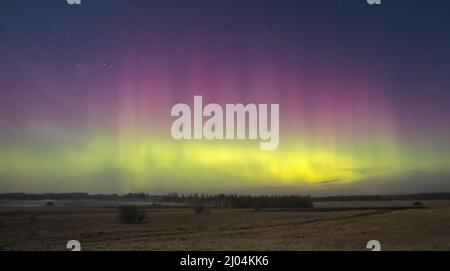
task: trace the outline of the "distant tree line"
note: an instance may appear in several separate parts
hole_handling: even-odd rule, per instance
[[[191,205],[195,206],[202,205],[210,207],[225,208],[235,208],[239,209],[252,208],[313,208],[313,202],[310,196],[292,195],[266,196],[255,196],[231,194],[219,194],[215,195],[201,194],[179,195],[178,193],[170,193],[162,197],[164,202],[172,202],[174,203]]]
[[[16,193],[0,193],[0,200],[131,200],[151,200],[157,196],[151,196],[145,193],[131,193],[122,195],[114,194],[97,194],[93,195],[86,193],[50,193],[38,194]]]
[[[0,195],[0,200],[67,200],[102,199],[109,199],[113,198],[118,195],[105,195],[101,194],[97,195],[90,195],[87,193],[52,193],[38,194],[16,193],[5,193]]]
[[[150,195],[147,193],[130,193],[122,195],[114,194],[97,194],[93,195],[86,193],[54,193],[38,194],[16,193],[0,193],[0,201],[15,200],[91,200],[134,201],[147,201],[155,203],[162,202],[174,203],[188,205],[199,204],[199,203],[210,206],[228,208],[268,208],[311,207],[313,202],[336,201],[378,201],[401,200],[450,200],[450,193],[430,193],[416,194],[394,195],[364,195],[342,196],[315,197],[295,195],[265,196],[255,196],[231,194],[220,194],[216,195],[200,194],[193,194],[187,195],[175,193],[169,193],[165,195]]]
[[[269,196],[257,196],[230,194],[220,194],[216,195],[200,194],[193,194],[187,195],[175,193],[170,193],[160,196],[153,196],[146,193],[131,193],[123,195],[114,194],[110,195],[101,194],[93,195],[86,193],[59,193],[37,194],[15,193],[7,193],[5,194],[0,194],[0,200],[90,200],[147,201],[155,203],[174,203],[179,205],[192,206],[202,206],[222,208],[308,208],[313,207],[313,202],[310,196],[291,195]]]
[[[381,201],[404,200],[450,200],[450,193],[421,193],[419,194],[413,194],[391,195],[363,195],[343,196],[345,195],[339,196],[333,196],[313,198],[315,202],[336,201]]]

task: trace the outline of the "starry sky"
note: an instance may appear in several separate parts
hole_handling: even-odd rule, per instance
[[[82,0],[82,5],[68,5],[65,0],[1,0],[0,5],[0,192],[74,192],[107,193],[143,192],[156,193],[176,192],[241,193],[259,194],[308,193],[313,195],[439,192],[450,192],[450,1],[383,0],[381,5],[368,5],[365,0],[278,1],[242,0]],[[172,122],[169,109],[176,103],[193,104],[194,95],[202,95],[204,103],[280,104],[280,145],[276,151],[261,151],[257,140],[174,141],[169,133]]]

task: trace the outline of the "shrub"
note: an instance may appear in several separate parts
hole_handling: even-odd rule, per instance
[[[128,206],[119,206],[118,209],[118,216],[119,222],[126,224],[141,224],[144,220],[146,217],[146,212],[142,210],[136,206],[130,206],[132,205]]]
[[[53,207],[54,205],[55,204],[51,201],[49,201],[45,203],[45,206]]]
[[[413,204],[413,206],[423,206],[424,204],[420,201],[415,201]]]
[[[193,207],[194,212],[197,214],[205,213],[206,209],[204,204],[200,203],[196,204]]]

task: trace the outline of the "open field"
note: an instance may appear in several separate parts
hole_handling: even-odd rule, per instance
[[[397,209],[392,207],[409,207],[413,203],[409,201],[388,201],[384,202],[317,202],[315,211],[266,210],[262,211],[249,210],[213,209],[205,214],[196,214],[189,208],[145,208],[147,216],[143,224],[129,225],[119,223],[117,219],[117,209],[111,205],[84,204],[79,206],[57,204],[53,207],[46,207],[39,205],[0,205],[0,250],[65,250],[66,242],[73,239],[81,241],[83,250],[364,250],[368,240],[376,239],[381,242],[383,250],[450,250],[450,201],[423,201],[425,208],[413,209]],[[366,207],[362,209],[351,209],[354,207]]]

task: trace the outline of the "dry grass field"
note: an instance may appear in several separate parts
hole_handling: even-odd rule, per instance
[[[117,210],[114,206],[95,205],[82,205],[28,206],[0,205],[0,250],[65,250],[66,242],[73,239],[80,240],[83,250],[340,250],[364,250],[368,240],[376,239],[381,242],[383,250],[450,250],[450,201],[423,201],[426,207],[419,209],[388,209],[392,207],[402,207],[411,206],[412,202],[406,201],[388,201],[384,202],[330,202],[316,203],[315,211],[287,210],[270,210],[262,211],[250,210],[212,209],[204,214],[196,214],[189,208],[144,208],[147,216],[142,224],[121,224],[117,218]],[[362,209],[351,209],[354,207],[366,207]]]

